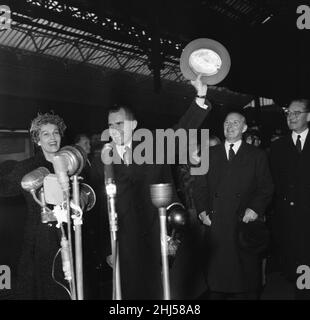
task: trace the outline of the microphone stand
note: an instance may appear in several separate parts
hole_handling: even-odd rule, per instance
[[[70,192],[69,194],[70,185],[68,177],[72,175],[73,187],[73,199],[72,204],[74,213],[73,217],[74,221],[75,239],[75,266],[77,274],[72,277],[72,281],[75,286],[75,280],[78,286],[73,289],[75,297],[77,295],[78,300],[83,300],[84,296],[83,289],[83,266],[82,243],[82,228],[81,230],[83,212],[80,208],[80,196],[78,178],[76,172],[81,172],[85,164],[86,156],[82,150],[76,146],[68,146],[63,148],[54,155],[53,160],[53,166],[59,182],[64,193],[67,205],[67,217],[69,241],[69,249],[71,268],[72,272],[74,272],[71,234],[70,199]]]
[[[106,183],[106,189],[107,199],[109,218],[110,227],[111,243],[112,256],[113,266],[113,295],[112,300],[122,300],[121,287],[120,269],[119,254],[119,245],[117,235],[118,228],[117,219],[117,214],[115,208],[116,185],[113,180],[109,178]]]
[[[71,225],[70,206],[70,202],[69,191],[65,191],[64,194],[66,202],[67,216],[68,239],[68,247],[70,266],[70,271],[72,280],[69,281],[72,296],[72,300],[77,300],[76,291],[76,285],[74,268],[73,263],[72,243],[71,232]]]
[[[162,266],[163,284],[164,296],[164,300],[170,300],[170,290],[169,269],[168,255],[167,242],[167,237],[166,216],[166,208],[162,207],[160,209],[159,207],[160,227],[160,234],[161,248]]]
[[[82,214],[76,210],[73,209],[74,213],[73,219],[74,223],[75,239],[75,256],[76,276],[77,296],[77,300],[84,300],[83,279],[83,262],[82,239]],[[79,184],[78,179],[79,179],[77,175],[72,175],[73,204],[78,207],[80,206],[80,195]]]
[[[167,242],[167,228],[166,221],[167,223],[166,211],[166,207],[171,203],[172,189],[171,184],[154,184],[150,186],[152,203],[157,207],[159,212],[160,228],[161,257],[162,263],[162,276],[163,294],[164,300],[170,300],[170,290],[169,267],[168,255]]]
[[[48,212],[45,199],[44,192],[44,188],[42,187],[39,191],[39,197],[41,204],[42,202],[41,211],[41,222],[43,223],[47,223],[49,221],[48,216]]]

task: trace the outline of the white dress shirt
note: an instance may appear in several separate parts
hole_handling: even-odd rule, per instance
[[[206,110],[209,106],[206,104],[205,103],[205,99],[197,98],[196,97],[195,101],[197,105],[201,108]]]
[[[241,145],[242,141],[241,139],[236,142],[232,143],[227,141],[226,139],[225,143],[225,147],[227,159],[229,160],[229,153],[230,145],[233,144],[233,147],[232,148],[235,153],[235,155],[236,155]]]
[[[308,133],[309,129],[308,127],[307,129],[305,129],[302,133],[298,134],[297,133],[293,131],[292,133],[292,137],[294,144],[295,146],[297,141],[298,135],[300,135],[301,146],[301,150],[302,150]]]
[[[118,153],[118,155],[122,158],[120,159],[124,160],[124,154],[126,150],[126,146],[127,147],[131,148],[132,142],[131,140],[130,142],[124,145],[116,145],[116,149]]]

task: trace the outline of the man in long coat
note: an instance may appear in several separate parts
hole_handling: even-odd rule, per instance
[[[249,254],[239,248],[237,240],[238,225],[242,222],[248,223],[262,217],[272,195],[273,187],[265,153],[261,150],[242,141],[242,134],[247,128],[244,116],[235,112],[227,115],[224,124],[224,133],[226,140],[224,144],[218,145],[210,149],[209,168],[207,175],[197,177],[194,194],[197,211],[202,222],[206,225],[204,259],[205,257],[205,272],[211,299],[224,299],[230,294],[237,298],[255,298],[254,294],[258,290],[260,269],[258,256]]]
[[[279,259],[281,269],[289,280],[296,282],[297,272],[298,266],[303,265],[310,266],[310,227],[310,141],[308,123],[310,120],[310,104],[309,100],[302,99],[292,101],[287,110],[287,124],[292,133],[275,141],[271,147],[270,159],[271,163],[271,168],[275,184],[275,212],[272,220],[272,228],[276,245],[275,251]],[[296,287],[296,298],[310,297],[309,290],[299,290]]]
[[[118,216],[118,223],[119,229],[118,234],[119,246],[122,299],[162,299],[161,259],[158,209],[152,204],[149,185],[159,183],[172,183],[171,169],[168,164],[138,164],[133,160],[126,163],[128,148],[133,154],[138,142],[133,141],[132,136],[137,124],[136,118],[130,110],[124,107],[120,107],[110,111],[108,119],[113,148],[116,149],[116,163],[113,164],[115,180],[117,188],[116,203],[116,209]],[[192,84],[196,88],[197,96],[191,106],[173,129],[192,129],[199,128],[210,109],[209,103],[205,102],[207,86],[202,84],[199,76]],[[100,194],[104,195],[104,166],[100,160],[93,163],[93,176]],[[101,209],[105,206],[106,201],[103,197]],[[107,212],[101,211],[107,218]]]

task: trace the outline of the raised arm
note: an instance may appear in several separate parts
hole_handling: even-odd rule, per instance
[[[175,130],[182,128],[186,130],[191,129],[198,129],[204,120],[211,109],[211,103],[206,99],[207,91],[207,85],[203,84],[199,75],[196,80],[190,82],[196,90],[196,96],[194,100],[187,111],[173,128]]]

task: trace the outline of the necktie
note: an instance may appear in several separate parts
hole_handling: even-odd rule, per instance
[[[301,137],[300,135],[297,136],[296,147],[297,149],[300,154],[302,150],[301,145],[301,139],[300,141]]]
[[[229,161],[233,161],[231,160],[235,157],[235,153],[233,149],[234,144],[230,144],[229,155]]]
[[[127,166],[132,163],[131,161],[132,157],[131,150],[127,145],[125,148],[125,151],[123,155],[123,160],[126,166]]]

